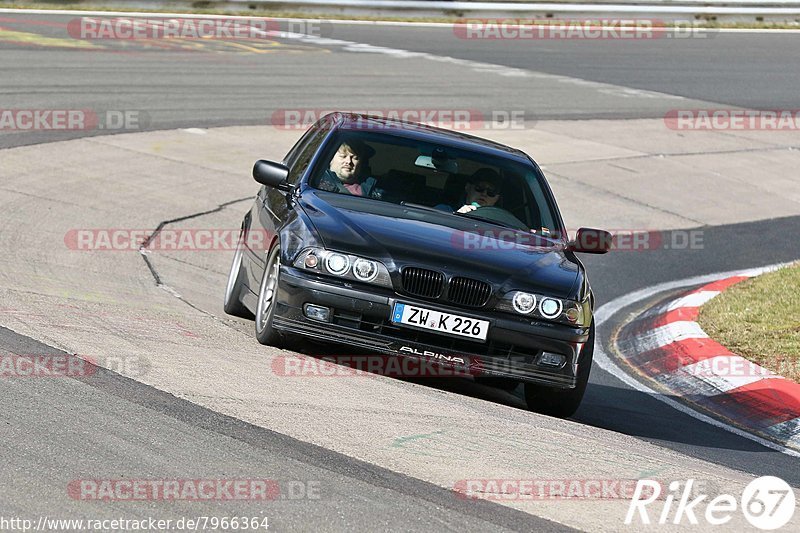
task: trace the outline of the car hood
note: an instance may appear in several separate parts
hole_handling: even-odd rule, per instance
[[[445,212],[437,212],[352,196],[307,189],[301,196],[300,204],[316,229],[317,236],[326,248],[380,260],[393,272],[410,265],[488,281],[502,292],[509,290],[526,290],[564,298],[576,298],[583,272],[582,265],[564,251],[564,245],[533,246],[531,237],[524,233]]]

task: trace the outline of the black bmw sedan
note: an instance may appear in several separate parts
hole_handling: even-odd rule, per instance
[[[301,138],[281,163],[259,160],[252,173],[262,187],[242,223],[242,231],[225,292],[224,308],[228,314],[255,319],[255,334],[261,344],[280,345],[287,336],[300,336],[338,344],[387,357],[414,358],[430,364],[466,368],[473,377],[502,387],[515,387],[522,381],[529,409],[562,418],[573,414],[581,402],[590,374],[594,345],[593,296],[584,267],[574,252],[605,253],[610,247],[610,235],[602,230],[580,229],[570,241],[551,191],[539,166],[523,152],[478,137],[417,124],[355,114],[334,113],[321,118]]]

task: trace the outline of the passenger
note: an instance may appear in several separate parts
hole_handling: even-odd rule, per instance
[[[499,191],[499,185],[501,181],[500,176],[495,170],[488,168],[482,168],[473,173],[465,185],[465,194],[462,206],[456,210],[451,206],[447,204],[438,204],[435,208],[448,211],[460,213],[468,213],[480,207],[494,207],[501,199],[501,195]]]
[[[327,169],[320,178],[318,188],[329,191],[344,193],[359,196],[369,196],[376,192],[375,187],[377,180],[373,177],[362,178],[361,175],[369,159],[374,153],[374,149],[359,140],[344,141],[333,156]]]

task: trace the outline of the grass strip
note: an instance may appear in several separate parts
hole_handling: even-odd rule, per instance
[[[741,282],[728,289],[702,307],[699,318],[700,325],[707,334],[733,352],[745,358],[796,382],[800,382],[800,263]]]

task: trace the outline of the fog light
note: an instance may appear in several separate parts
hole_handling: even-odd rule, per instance
[[[555,354],[547,352],[543,352],[539,359],[539,364],[556,367],[560,367],[565,361],[565,356],[559,354]]]
[[[306,304],[304,307],[304,313],[307,318],[318,321],[326,322],[330,322],[331,311],[329,308],[310,304]]]

